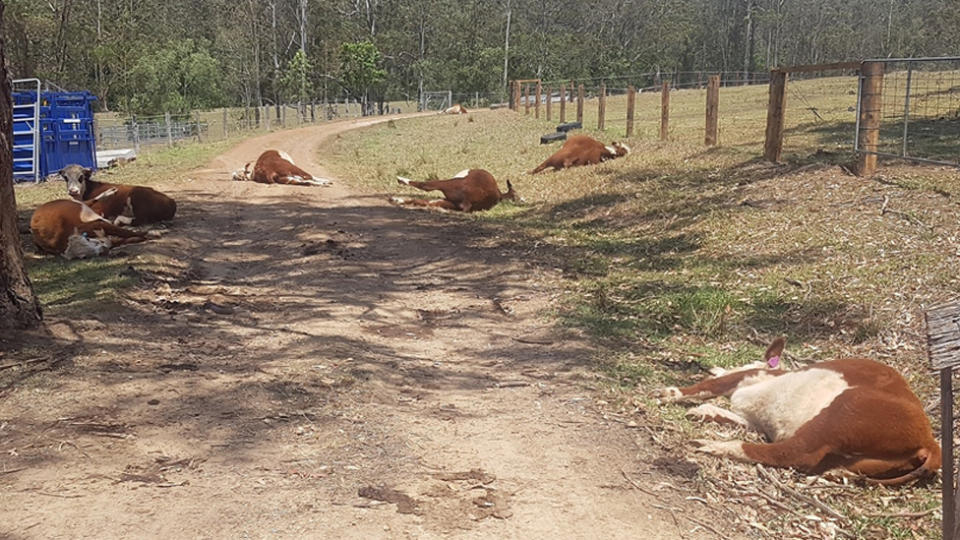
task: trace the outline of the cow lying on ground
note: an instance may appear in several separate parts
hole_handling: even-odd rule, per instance
[[[502,200],[517,200],[518,198],[511,183],[507,180],[508,191],[504,193],[500,192],[496,181],[490,173],[481,169],[469,169],[460,172],[452,179],[420,182],[397,176],[399,183],[417,188],[426,191],[439,190],[444,194],[445,199],[410,199],[399,197],[393,197],[389,200],[395,204],[421,206],[468,212],[487,210],[493,207]]]
[[[458,103],[450,107],[443,110],[441,114],[449,114],[453,115],[466,114],[469,112],[465,107]]]
[[[585,135],[575,135],[566,140],[562,147],[529,173],[536,174],[548,168],[556,170],[577,166],[597,164],[607,160],[627,155],[630,151],[629,147],[622,143],[614,142],[610,145],[605,145]]]
[[[73,164],[65,167],[59,171],[59,175],[65,180],[68,193],[74,200],[83,201],[96,213],[117,225],[140,225],[171,220],[176,212],[176,204],[173,199],[151,188],[140,186],[113,184],[92,180],[92,169]]]
[[[275,150],[267,150],[261,154],[251,170],[251,163],[247,163],[243,169],[234,172],[233,181],[250,181],[267,184],[283,184],[307,186],[327,186],[331,184],[330,180],[323,178],[317,178],[296,166],[290,156],[284,152]]]
[[[62,199],[46,203],[38,207],[33,213],[30,224],[31,233],[35,244],[42,252],[59,255],[67,259],[82,258],[106,254],[113,246],[131,243],[143,242],[146,238],[139,233],[122,228],[105,219],[81,201]]]
[[[688,411],[688,416],[751,427],[764,433],[771,443],[759,444],[736,441],[701,441],[700,452],[778,467],[795,467],[809,473],[817,473],[839,467],[864,476],[874,483],[897,485],[919,478],[935,475],[941,464],[941,452],[921,403],[898,372],[890,367],[868,359],[843,359],[819,363],[794,371],[770,370],[766,366],[730,372],[685,388],[670,387],[661,391],[662,396],[675,399],[689,398],[708,399],[718,396],[729,396],[732,412],[705,403]],[[770,367],[777,366],[785,344],[784,338],[778,338],[768,348],[765,357]]]

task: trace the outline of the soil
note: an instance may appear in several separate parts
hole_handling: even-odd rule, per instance
[[[269,148],[285,149],[301,167],[329,177],[315,155],[328,136],[376,122],[356,120],[270,134],[247,140],[192,175],[192,182],[156,185],[179,201],[178,217],[158,238],[114,253],[131,261],[125,272],[141,282],[115,307],[71,317],[48,317],[46,336],[25,336],[24,341],[46,339],[56,362],[44,370],[5,370],[0,403],[0,537],[19,538],[265,538],[710,538],[739,536],[730,511],[696,499],[696,465],[654,443],[641,417],[623,417],[604,410],[589,340],[555,326],[547,315],[561,293],[558,271],[541,265],[510,240],[510,232],[463,216],[393,207],[381,196],[358,195],[342,177],[330,188],[263,185],[230,181],[230,172]]]

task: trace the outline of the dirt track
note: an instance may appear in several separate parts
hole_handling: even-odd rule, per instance
[[[286,150],[303,168],[324,174],[314,155],[324,138],[368,122],[352,121],[271,134],[244,142],[194,174],[195,182],[166,187],[181,205],[176,223],[162,239],[126,249],[131,255],[161,253],[175,260],[167,272],[143,275],[143,284],[119,310],[73,321],[48,321],[56,337],[77,344],[59,370],[30,378],[0,401],[0,533],[15,538],[91,537],[250,538],[714,538],[688,516],[730,533],[722,518],[687,497],[690,479],[652,464],[668,454],[653,445],[645,431],[599,411],[589,343],[557,332],[544,314],[558,290],[554,272],[540,267],[500,231],[461,217],[391,207],[383,197],[354,196],[346,178],[327,189],[230,182],[228,173],[270,146]]]

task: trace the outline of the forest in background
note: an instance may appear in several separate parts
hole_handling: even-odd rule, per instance
[[[777,66],[883,57],[930,56],[960,54],[960,0],[536,0],[86,0],[7,0],[3,30],[8,49],[8,66],[15,78],[37,77],[68,89],[87,89],[97,94],[101,110],[148,114],[224,106],[248,106],[298,101],[416,99],[424,89],[505,96],[506,80],[519,78],[598,80],[646,72],[699,71],[763,71]]]

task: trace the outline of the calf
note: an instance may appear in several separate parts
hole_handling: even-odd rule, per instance
[[[449,114],[453,115],[468,114],[468,110],[465,107],[458,103],[450,107],[443,110],[441,114]]]
[[[442,180],[419,182],[402,177],[397,177],[400,184],[411,186],[425,191],[440,190],[443,194],[445,199],[407,199],[399,197],[391,197],[391,202],[402,205],[410,205],[431,207],[468,212],[486,210],[491,208],[502,200],[517,200],[518,198],[509,180],[507,180],[508,191],[501,194],[495,179],[489,172],[479,169],[468,169],[447,180]]]
[[[771,442],[758,444],[739,441],[700,441],[700,452],[778,467],[793,467],[816,474],[838,466],[864,476],[874,483],[897,485],[919,478],[935,475],[941,464],[941,452],[921,403],[898,372],[890,367],[868,359],[855,358],[823,362],[790,372],[765,367],[750,368],[724,374],[685,388],[665,388],[660,394],[673,399],[692,398],[709,399],[720,395],[729,396],[732,412],[705,403],[688,411],[688,416],[751,427],[764,433]],[[777,338],[766,351],[765,358],[770,366],[776,366],[785,344],[784,338]]]
[[[102,217],[81,201],[62,199],[45,203],[36,209],[31,217],[30,228],[34,242],[41,252],[60,255],[67,259],[82,258],[106,254],[112,246],[130,243],[143,242],[146,238],[138,233],[119,227]]]
[[[176,204],[173,199],[151,188],[140,186],[113,184],[92,180],[92,169],[73,164],[65,167],[59,171],[59,175],[65,180],[68,193],[74,200],[83,201],[96,213],[117,225],[140,225],[171,220],[176,212]]]
[[[324,178],[317,178],[296,166],[290,156],[284,152],[275,150],[267,150],[261,154],[251,170],[251,163],[247,163],[243,169],[234,172],[233,181],[250,181],[267,184],[282,184],[308,186],[329,186],[333,182]]]
[[[558,170],[575,166],[597,164],[607,160],[627,155],[630,151],[629,147],[622,143],[614,142],[610,145],[605,145],[587,136],[577,135],[568,139],[561,148],[529,173],[536,174],[546,169],[551,168]]]

